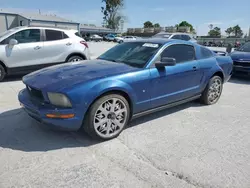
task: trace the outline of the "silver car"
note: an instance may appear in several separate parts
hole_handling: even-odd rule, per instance
[[[172,39],[176,39],[188,41],[194,42],[196,43],[197,41],[194,36],[194,35],[187,33],[173,33],[161,32],[153,36],[153,38],[163,38]]]
[[[30,72],[38,69],[56,64],[68,62],[72,62],[89,59],[89,51],[88,46],[86,42],[80,35],[77,30],[71,30],[55,28],[35,27],[31,27],[27,26],[25,27],[17,27],[0,34],[0,82],[4,79],[6,75],[18,74],[22,74]]]

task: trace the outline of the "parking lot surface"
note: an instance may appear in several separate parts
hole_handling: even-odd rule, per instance
[[[197,187],[204,188],[211,187],[250,188],[250,182],[250,103],[250,79],[234,78],[224,85],[224,91],[218,103],[211,106],[205,106],[195,102],[190,103],[149,115],[133,121],[127,129],[117,138],[110,141],[102,142],[94,141],[85,134],[81,132],[74,133],[54,131],[45,128],[27,115],[19,106],[17,99],[17,92],[24,87],[19,77],[9,78],[0,84],[0,188],[11,187],[90,187],[96,188],[101,187],[144,187],[159,187],[182,188]],[[115,44],[111,43],[90,43],[92,57],[95,57]]]

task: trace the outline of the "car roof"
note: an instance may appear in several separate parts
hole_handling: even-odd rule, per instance
[[[174,33],[168,32],[160,32],[155,35],[161,34],[174,35],[178,35],[176,34],[181,35],[194,35],[191,33],[177,32],[172,32]]]
[[[31,29],[50,29],[54,30],[67,31],[76,31],[78,30],[67,28],[61,28],[55,27],[51,27],[45,26],[47,27],[41,26],[20,26],[15,28],[19,29],[18,30],[30,28]]]
[[[139,39],[135,41],[131,41],[134,42],[139,42],[152,43],[156,43],[164,45],[169,43],[178,44],[196,45],[198,44],[193,43],[193,42],[181,40],[176,39],[172,39],[156,38],[149,38],[147,39]]]

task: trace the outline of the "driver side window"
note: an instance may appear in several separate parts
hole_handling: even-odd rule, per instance
[[[23,30],[16,33],[10,36],[3,41],[6,44],[8,44],[11,39],[16,39],[20,44],[22,43],[26,43],[39,42],[41,41],[40,34],[40,29],[26,29],[28,30]]]
[[[165,57],[172,58],[176,59],[176,63],[181,63],[190,61],[195,60],[195,52],[194,47],[190,45],[180,44],[175,44],[177,45],[172,45],[166,48],[162,53],[160,57],[162,58]]]

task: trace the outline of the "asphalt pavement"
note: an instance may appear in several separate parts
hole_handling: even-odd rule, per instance
[[[206,106],[193,102],[160,112],[149,115],[133,121],[122,133],[119,137],[110,141],[102,142],[94,141],[83,132],[64,132],[49,130],[32,119],[21,109],[17,100],[17,92],[24,87],[21,81],[21,77],[11,77],[0,84],[0,188],[19,187],[27,188],[32,187],[50,188],[59,187],[76,188],[80,187],[107,188],[142,188],[152,187],[177,188],[187,188],[192,187],[207,188],[211,187],[216,188],[250,188],[250,182],[250,96],[250,79],[234,78],[224,85],[223,93],[218,103],[211,106]],[[109,43],[90,43],[92,58],[97,56],[115,44]]]

